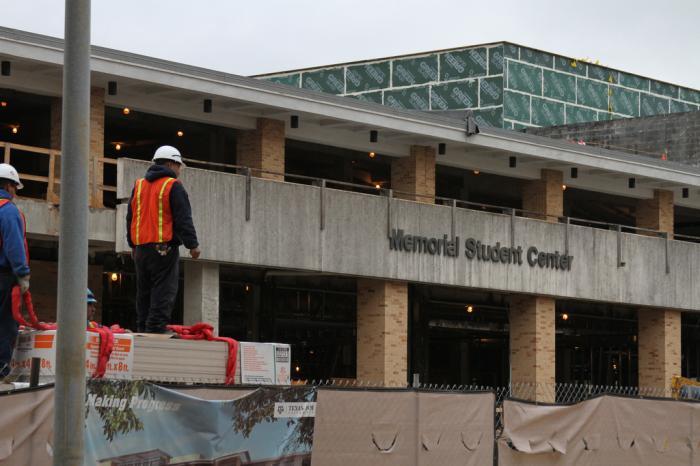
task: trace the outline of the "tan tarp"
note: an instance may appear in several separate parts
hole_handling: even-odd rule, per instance
[[[489,465],[493,459],[493,421],[494,397],[492,393],[465,394],[375,390],[326,390],[320,389],[318,396],[312,459],[312,466],[336,466],[352,464],[369,464],[377,466]]]
[[[506,466],[516,465],[523,466],[575,465],[608,466],[647,465],[651,466],[700,465],[700,404],[668,400],[640,399],[610,396],[603,396],[569,406],[546,406],[508,400],[504,402],[504,433],[498,444],[499,465]]]
[[[491,465],[493,457],[493,423],[494,397],[492,393],[433,393],[402,390],[347,390],[319,389],[312,457],[312,466],[326,466],[356,464],[411,466]],[[0,395],[0,464],[12,466],[51,466],[51,439],[54,389],[50,388]],[[245,388],[173,388],[189,395],[210,400],[230,400],[247,394],[252,390]]]
[[[0,396],[0,463],[4,466],[52,466],[52,443],[54,400],[54,388],[44,388]]]

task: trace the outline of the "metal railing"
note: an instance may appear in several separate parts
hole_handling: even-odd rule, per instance
[[[482,211],[511,217],[511,238],[514,238],[514,217],[521,217],[561,224],[565,225],[565,248],[568,252],[569,226],[574,225],[617,231],[617,267],[625,267],[625,262],[622,256],[622,233],[629,233],[655,237],[665,240],[664,246],[666,253],[666,274],[670,271],[668,252],[668,241],[672,239],[683,241],[700,243],[700,237],[666,232],[637,226],[617,224],[600,221],[567,216],[554,215],[536,211],[468,201],[434,195],[415,193],[368,185],[321,178],[304,175],[273,171],[239,165],[204,161],[186,158],[188,165],[198,165],[217,168],[247,177],[246,188],[246,221],[250,220],[250,185],[252,176],[280,181],[299,182],[316,186],[321,189],[320,205],[321,231],[325,226],[323,205],[324,201],[323,190],[332,187],[344,190],[362,192],[384,196],[388,199],[388,215],[390,219],[392,199],[410,200],[452,207],[452,233],[454,237],[455,209],[460,208]],[[388,231],[390,233],[390,221]]]
[[[33,181],[47,184],[45,200],[55,204],[60,202],[60,162],[61,150],[51,149],[0,141],[0,148],[3,154],[3,162],[12,164],[14,151],[16,157],[20,151],[23,156],[27,154],[38,158],[48,158],[48,170],[37,169],[31,172],[25,172],[19,171],[19,175],[22,180]],[[93,207],[102,207],[103,192],[116,192],[116,186],[107,185],[103,183],[103,165],[116,165],[118,160],[101,156],[91,158],[92,166],[89,170],[94,174],[90,179],[89,190]]]

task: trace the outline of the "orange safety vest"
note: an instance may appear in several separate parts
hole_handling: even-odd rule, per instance
[[[29,250],[26,235],[26,219],[22,211],[17,207],[21,217],[22,218],[23,230],[22,232],[23,236],[25,250],[25,254],[28,265],[29,263]],[[4,198],[0,200],[0,208],[4,207],[7,204],[12,202],[10,199]],[[0,247],[2,242],[0,238]]]
[[[139,245],[151,243],[167,243],[173,239],[173,225],[169,194],[173,186],[178,180],[171,177],[164,177],[151,182],[143,178],[136,180],[134,188],[134,194],[131,202],[132,218],[130,229],[131,239],[134,245]]]

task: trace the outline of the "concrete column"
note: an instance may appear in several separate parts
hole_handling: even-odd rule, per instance
[[[674,195],[672,191],[655,189],[653,198],[640,200],[638,201],[636,211],[636,226],[666,232],[672,235],[674,231]]]
[[[542,169],[540,179],[526,182],[523,187],[523,210],[541,213],[551,216],[563,216],[563,174],[561,171]],[[550,222],[557,223],[557,219],[553,217],[538,216],[527,214],[534,218],[539,218]]]
[[[407,284],[380,280],[357,279],[357,379],[387,386],[403,386],[407,385],[408,321],[408,293]]]
[[[184,261],[184,307],[183,321],[184,325],[191,325],[200,322],[210,323],[214,327],[214,331],[218,336],[219,326],[219,264],[195,261]]]
[[[236,144],[237,164],[257,169],[280,173],[284,173],[285,169],[285,123],[282,121],[263,118],[258,118],[257,123],[257,128],[253,130],[239,131]],[[284,177],[280,175],[263,173],[253,171],[251,175],[280,181],[284,181]]]
[[[511,298],[509,313],[510,331],[510,368],[513,396],[521,398],[544,402],[555,402],[555,300],[547,297],[517,295]]]
[[[100,188],[103,182],[103,163],[98,160],[104,156],[105,89],[94,87],[91,90],[90,113],[90,134],[89,179],[90,207],[103,207],[103,197]],[[50,149],[61,150],[62,98],[52,98],[50,117]],[[60,157],[55,160],[55,168],[54,172],[56,179],[60,179],[61,168]],[[54,189],[54,198],[48,201],[58,202],[60,191],[60,185],[56,185]]]
[[[644,309],[638,311],[638,384],[640,388],[659,390],[666,390],[666,396],[670,396],[672,377],[681,375],[681,312],[673,310]]]
[[[418,196],[411,196],[396,194],[396,197],[413,200],[426,203],[434,203],[435,187],[435,169],[436,163],[435,148],[428,146],[422,146],[412,145],[409,156],[392,159],[391,170],[391,186],[395,191],[399,191],[420,195]]]

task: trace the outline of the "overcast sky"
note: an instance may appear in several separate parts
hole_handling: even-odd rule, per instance
[[[505,40],[577,58],[592,58],[604,65],[700,90],[700,0],[497,0],[487,1],[453,0],[252,0],[93,0],[92,44],[243,75],[247,75]],[[59,37],[63,36],[63,0],[22,0],[3,3],[0,25]]]

